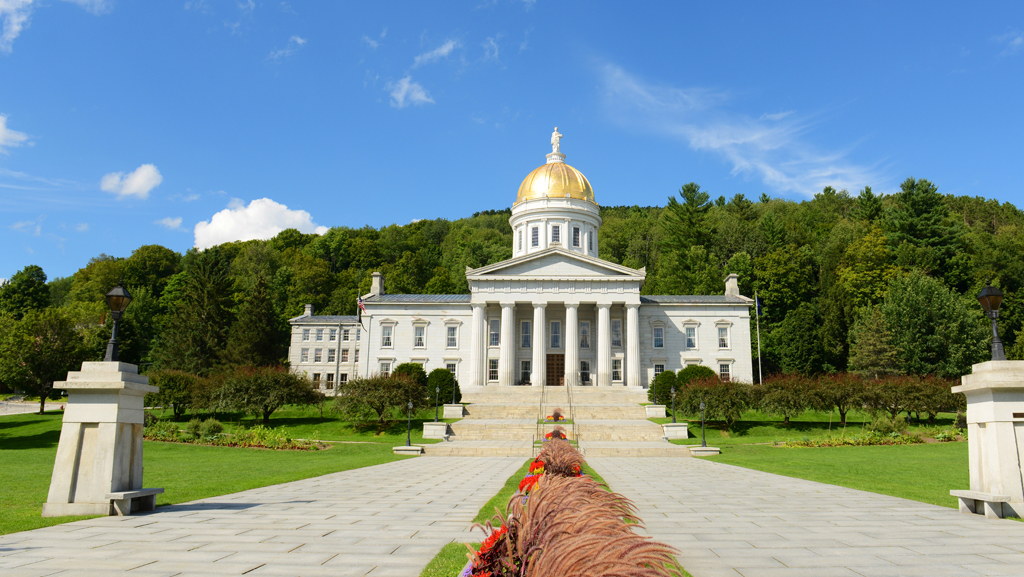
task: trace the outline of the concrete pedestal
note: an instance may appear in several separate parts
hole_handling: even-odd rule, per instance
[[[49,517],[72,515],[117,515],[125,508],[114,509],[111,494],[130,494],[129,499],[143,488],[143,449],[144,395],[158,391],[157,387],[148,385],[148,377],[137,375],[137,366],[116,362],[85,362],[80,372],[69,372],[65,382],[54,382],[54,388],[67,390],[68,398],[47,501],[43,507],[42,516]]]
[[[462,404],[444,404],[443,407],[443,418],[447,419],[454,418],[460,419],[464,417],[464,408]]]
[[[1024,463],[1024,361],[990,361],[974,365],[973,374],[962,376],[962,385],[952,388],[952,392],[966,394],[970,474],[970,492],[993,509],[991,515],[1024,517],[1024,475],[1021,468]],[[989,495],[989,499],[979,498],[980,494]]]
[[[666,418],[666,409],[665,405],[645,405],[647,418]]]
[[[709,456],[716,455],[720,454],[720,449],[716,447],[711,447],[691,446],[689,448],[692,456],[697,457]]]
[[[688,438],[688,423],[684,422],[680,423],[667,423],[663,425],[663,427],[665,438],[670,440],[677,439],[684,439]]]
[[[447,437],[449,433],[448,430],[448,424],[444,422],[425,422],[423,425],[423,437],[427,439],[443,439]]]

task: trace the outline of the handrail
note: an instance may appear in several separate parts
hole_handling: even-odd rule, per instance
[[[573,385],[567,384],[567,398],[569,407],[568,411],[572,429],[572,437],[575,441],[577,450],[582,454],[586,453],[580,443],[578,426],[576,420],[575,409],[572,392]],[[581,382],[580,379],[581,375],[577,374],[577,382]]]
[[[538,455],[544,440],[544,433],[543,429],[545,416],[543,407],[546,393],[547,386],[542,386],[540,395],[537,414],[535,439],[532,445],[535,458]],[[536,443],[539,439],[540,444]]]

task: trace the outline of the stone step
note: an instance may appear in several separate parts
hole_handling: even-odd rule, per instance
[[[675,445],[664,441],[638,442],[580,442],[585,458],[596,457],[669,457],[690,458],[692,455],[687,447]]]
[[[448,456],[452,457],[477,456],[522,457],[526,459],[537,455],[531,443],[500,441],[453,441],[424,446],[424,455],[429,456]]]
[[[572,438],[576,435],[583,441],[658,441],[663,438],[664,432],[661,426],[646,420],[623,419],[617,420],[597,420],[583,419],[577,420],[576,426],[565,424],[538,424],[529,420],[517,419],[464,419],[451,425],[452,439],[456,441],[496,441],[500,440],[519,441],[532,441],[538,437],[538,429],[542,435],[559,426]]]
[[[464,413],[466,419],[500,419],[504,418],[525,419],[537,419],[539,414],[546,416],[552,414],[555,409],[561,409],[562,415],[569,416],[569,404],[548,404],[541,408],[537,406],[504,404],[471,404],[465,406]],[[636,404],[621,405],[607,404],[572,404],[575,419],[646,419],[646,411],[643,406]]]

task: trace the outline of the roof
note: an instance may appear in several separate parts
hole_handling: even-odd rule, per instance
[[[318,315],[308,316],[305,315],[289,319],[290,324],[357,324],[359,323],[358,317],[353,315]]]
[[[425,303],[470,303],[471,294],[386,294],[384,295],[373,295],[363,298],[364,303],[379,303],[402,302]]]
[[[727,295],[642,295],[640,298],[642,304],[738,304],[746,305],[751,304],[754,300],[744,297],[739,297]]]

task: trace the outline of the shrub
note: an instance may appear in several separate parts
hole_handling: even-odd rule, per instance
[[[335,400],[334,411],[353,419],[362,419],[375,418],[381,427],[395,408],[400,408],[404,411],[407,403],[411,401],[415,409],[428,406],[422,387],[414,381],[404,376],[393,374],[387,377],[375,375],[369,377],[352,379],[344,383],[339,383]]]
[[[874,416],[869,426],[870,430],[875,433],[881,435],[902,434],[906,429],[907,425],[906,421],[903,417],[898,415],[893,417],[880,413]]]
[[[194,405],[194,397],[199,391],[201,378],[197,376],[180,370],[158,370],[148,374],[151,384],[160,388],[154,395],[154,402],[172,410],[175,420],[181,420],[187,410]]]
[[[829,412],[834,408],[838,410],[840,417],[840,424],[846,427],[848,411],[861,406],[868,393],[868,387],[864,380],[852,373],[844,373],[831,375],[822,375],[818,380],[817,385],[813,390],[811,401],[816,408]]]
[[[814,388],[813,381],[801,375],[793,373],[789,374],[771,376],[764,382],[750,389],[752,400],[763,412],[774,415],[781,415],[784,419],[784,424],[789,425],[791,417],[797,416],[803,412],[810,406],[811,394]]]
[[[178,425],[172,422],[162,421],[156,421],[151,425],[144,427],[144,437],[150,439],[162,441],[177,441],[180,434]]]
[[[187,423],[185,430],[188,436],[192,438],[198,438],[200,435],[200,431],[202,424],[201,419],[197,418],[193,418]]]
[[[428,381],[428,377],[422,365],[418,363],[410,363],[398,364],[393,370],[392,375],[396,377],[404,377],[409,379],[424,390],[425,395]]]
[[[427,379],[427,394],[435,392],[435,388],[440,388],[439,398],[438,403],[443,404],[454,402],[457,403],[461,401],[462,395],[457,381],[452,373],[446,369],[442,368],[437,368],[430,372]]]
[[[921,378],[916,389],[917,394],[912,402],[913,410],[928,414],[928,423],[933,425],[938,412],[956,412],[959,408],[961,399],[965,399],[964,395],[951,393],[951,388],[956,382],[935,376],[927,376]]]
[[[226,375],[223,386],[218,393],[218,406],[222,408],[240,410],[248,414],[262,417],[262,423],[267,426],[271,414],[283,405],[288,404],[308,405],[316,402],[320,394],[309,379],[305,376],[292,373],[283,367],[241,367]]]
[[[198,432],[199,436],[204,439],[208,439],[217,436],[223,432],[224,428],[221,422],[213,418],[208,418],[202,422]]]
[[[706,378],[696,379],[683,388],[681,397],[677,397],[677,403],[680,411],[686,414],[700,415],[700,402],[706,403],[705,414],[711,419],[722,420],[726,422],[727,427],[731,428],[739,418],[741,412],[750,406],[749,392],[750,385],[733,381],[723,382],[716,376]]]
[[[656,376],[648,390],[648,399],[655,404],[670,406],[672,402],[671,399],[671,391],[674,386],[678,389],[677,382],[676,373],[669,370],[665,370]]]
[[[912,376],[893,376],[869,382],[865,397],[866,404],[874,411],[884,411],[890,415],[890,419],[894,419],[902,412],[910,409],[919,393],[919,378]]]

